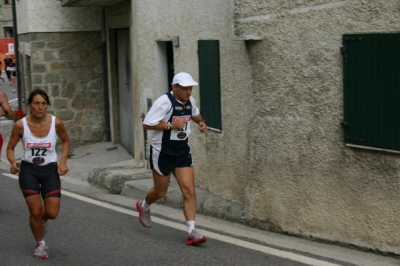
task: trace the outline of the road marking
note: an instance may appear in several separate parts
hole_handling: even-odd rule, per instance
[[[231,244],[249,249],[256,251],[302,263],[315,266],[340,266],[340,264],[336,264],[316,259],[293,253],[257,244],[227,236],[219,234],[204,230],[202,230],[207,237],[221,241],[226,243]],[[75,199],[108,209],[129,215],[137,217],[138,213],[135,211],[93,199],[77,194],[67,191],[63,190],[62,194]],[[153,216],[152,219],[153,222],[176,229],[181,230],[186,230],[186,226],[182,225],[183,224],[166,220]],[[18,179],[18,176],[13,174],[3,173],[3,175],[7,176],[14,179]]]

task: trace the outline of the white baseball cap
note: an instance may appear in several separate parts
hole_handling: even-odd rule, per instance
[[[176,74],[173,79],[172,84],[178,84],[184,87],[193,86],[197,86],[198,84],[192,77],[191,75],[185,72],[181,72],[177,74]]]

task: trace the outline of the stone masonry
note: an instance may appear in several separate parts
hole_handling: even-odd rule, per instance
[[[49,112],[62,119],[66,126],[73,146],[85,143],[102,141],[104,136],[104,117],[103,88],[101,58],[100,32],[72,32],[68,33],[33,33],[20,36],[20,43],[30,43],[30,56],[21,53],[20,59],[22,82],[22,98],[27,98],[31,90],[38,88],[42,89],[48,93],[51,99],[51,104]]]

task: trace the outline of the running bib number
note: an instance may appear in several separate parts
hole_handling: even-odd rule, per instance
[[[173,140],[180,140],[178,141],[186,140],[188,136],[189,136],[191,131],[190,128],[191,116],[173,116],[172,119],[173,123],[174,122],[182,118],[183,118],[187,121],[186,122],[183,128],[179,129],[172,129],[171,132],[170,139]]]
[[[47,149],[43,148],[33,148],[32,147],[31,152],[32,157],[37,156],[46,156]]]

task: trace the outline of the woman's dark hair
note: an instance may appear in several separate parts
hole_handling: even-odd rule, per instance
[[[27,103],[30,104],[32,103],[33,99],[34,96],[39,95],[43,97],[47,103],[49,105],[50,105],[50,101],[49,97],[46,92],[41,89],[34,89],[30,94],[28,98]]]

